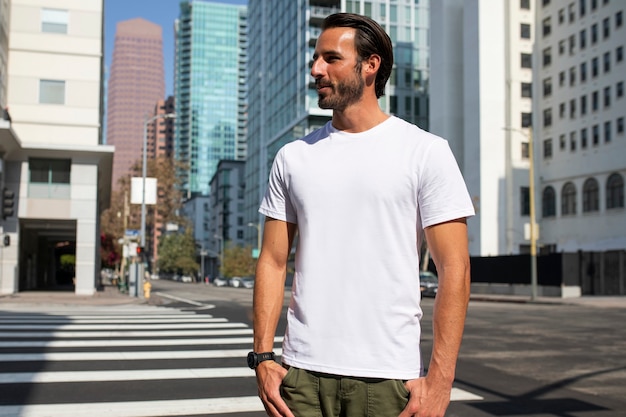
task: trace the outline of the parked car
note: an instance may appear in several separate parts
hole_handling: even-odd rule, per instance
[[[229,285],[236,288],[245,288],[252,289],[254,286],[254,278],[252,277],[232,277],[229,281]]]
[[[181,278],[181,281],[185,283],[190,283],[194,281],[192,276],[187,275],[183,275]]]
[[[220,287],[228,286],[229,285],[229,281],[225,278],[221,277],[215,277],[213,280],[213,285]]]
[[[420,289],[422,297],[435,297],[437,293],[438,287],[438,279],[436,275],[431,272],[427,271],[420,271]]]

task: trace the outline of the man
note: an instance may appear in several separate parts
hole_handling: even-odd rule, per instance
[[[393,66],[392,41],[375,21],[359,15],[341,13],[326,17],[314,53],[311,72],[316,84],[320,107],[333,109],[332,122],[304,138],[285,145],[276,156],[260,212],[266,216],[262,248],[257,267],[254,295],[254,352],[249,353],[249,365],[256,370],[260,397],[269,416],[373,416],[443,416],[448,407],[469,296],[469,264],[465,218],[475,213],[457,165],[446,141],[386,113],[377,105]],[[433,353],[425,377],[419,349],[420,329],[419,250],[424,235],[439,273],[439,292],[435,300]],[[296,254],[296,266],[281,365],[273,360],[274,338],[283,303],[287,261],[296,232],[299,236]]]

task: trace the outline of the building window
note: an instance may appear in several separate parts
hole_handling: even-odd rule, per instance
[[[543,127],[550,127],[552,124],[552,109],[550,108],[543,110]]]
[[[547,78],[543,80],[543,97],[548,97],[552,95],[552,83],[551,78]],[[528,84],[529,86],[531,85],[529,84]]]
[[[576,67],[574,66],[570,68],[569,75],[569,82],[570,86],[574,86],[576,82]]]
[[[520,9],[526,10],[530,10],[530,0],[520,0]]]
[[[611,98],[610,87],[606,87],[604,90],[604,107],[606,108],[610,107],[611,103]]]
[[[576,42],[575,35],[571,35],[569,38],[569,54],[572,55],[575,53],[575,48]]]
[[[544,159],[548,159],[552,158],[553,154],[552,141],[552,139],[545,139],[543,143],[543,155]]]
[[[520,187],[520,215],[523,216],[529,216],[530,214],[530,196],[529,187]]]
[[[566,136],[563,134],[562,133],[559,137],[559,147],[561,151],[564,151],[566,148]]]
[[[582,62],[580,65],[580,82],[582,83],[586,82],[587,76],[587,67],[586,62]]]
[[[579,14],[581,18],[586,14],[586,1],[588,0],[579,0]]]
[[[595,147],[596,146],[599,144],[599,125],[593,125],[592,130],[592,143]]]
[[[593,78],[596,78],[598,75],[599,71],[599,67],[598,58],[596,57],[592,59],[591,70],[592,74],[591,74]]]
[[[592,45],[597,43],[598,37],[598,30],[597,23],[594,23],[591,27],[591,41]]]
[[[542,6],[544,7],[549,5],[551,1],[549,0],[542,0]]]
[[[587,128],[583,128],[580,132],[581,136],[581,149],[586,149],[588,145]]]
[[[542,54],[543,58],[543,67],[546,67],[550,65],[551,63],[551,47],[549,47],[544,49]]]
[[[570,151],[575,152],[577,147],[576,132],[570,132]]]
[[[47,33],[52,33],[67,34],[68,24],[68,10],[52,9],[47,9],[45,8],[41,10],[41,31]]]
[[[521,142],[521,158],[524,159],[529,159],[530,152],[529,151],[529,143],[527,142]]]
[[[567,182],[563,187],[561,195],[561,215],[572,215],[576,214],[576,190],[575,185],[571,182]]]
[[[549,17],[545,17],[547,18],[543,19],[542,26],[542,33],[544,37],[550,35],[551,31],[551,18]]]
[[[611,134],[612,134],[612,130],[611,121],[608,121],[604,123],[604,135],[605,143],[610,143],[612,139]]]
[[[624,47],[620,46],[616,48],[616,63],[619,63],[623,61],[623,48]]]
[[[591,10],[594,11],[597,9],[597,0],[591,0]]]
[[[559,74],[559,87],[563,87],[565,83],[565,77],[566,79],[565,71],[561,71]]]
[[[554,188],[551,186],[547,186],[542,193],[542,213],[543,217],[554,217],[556,214],[556,194]]]
[[[593,93],[592,91],[592,111],[597,111],[599,106],[599,102],[598,91],[594,91]]]
[[[603,39],[607,39],[610,35],[610,22],[609,18],[605,18],[604,20],[603,18]]]
[[[579,34],[579,38],[580,48],[581,50],[586,48],[586,30],[584,29],[582,30],[581,30]]]
[[[576,99],[572,99],[571,101],[570,99],[570,119],[574,119],[576,116]]]
[[[616,131],[618,135],[624,133],[624,117],[619,117],[616,121]]]
[[[610,71],[610,52],[608,52],[603,55],[603,59],[604,67],[603,66],[604,73],[606,73]]]
[[[563,24],[565,19],[565,11],[564,9],[560,9],[558,12],[558,21],[559,25]]]
[[[565,40],[560,40],[558,44],[558,52],[559,56],[563,55],[565,52]]]
[[[521,67],[524,68],[532,68],[532,55],[530,54],[525,53],[521,53]]]
[[[39,104],[65,104],[65,81],[53,80],[40,80],[39,85]]]
[[[530,83],[523,83],[522,81],[521,86],[521,96],[525,98],[531,98],[532,96],[532,84]],[[545,79],[544,81],[544,97],[545,95]]]
[[[531,37],[531,29],[530,24],[528,24],[522,23],[520,26],[520,37],[523,39],[530,39]]]
[[[566,106],[565,102],[563,102],[559,104],[559,118],[561,119],[565,118],[566,110]]]
[[[624,208],[624,181],[622,176],[618,173],[613,173],[608,177],[606,185],[606,205],[607,209]]]
[[[569,23],[573,23],[575,20],[575,7],[574,3],[573,3],[568,6],[569,18]]]
[[[597,180],[593,178],[588,178],[585,182],[583,186],[583,212],[586,213],[591,212],[595,212],[599,210],[599,189]]]
[[[28,195],[32,198],[45,198],[66,199],[70,198],[70,184],[71,160],[61,159],[47,159],[33,158],[29,160],[29,188]]]
[[[618,11],[615,16],[615,28],[617,29],[623,26],[623,13],[622,11]]]
[[[588,96],[584,95],[580,97],[580,112],[581,116],[582,116],[586,115],[587,111],[587,97]]]
[[[528,113],[524,112],[522,113],[521,114],[521,127],[523,128],[527,128],[531,126],[532,122],[531,123],[532,117],[532,113]]]

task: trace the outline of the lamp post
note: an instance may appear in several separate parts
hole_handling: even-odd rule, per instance
[[[146,192],[147,160],[147,129],[149,124],[156,120],[161,118],[168,119],[174,118],[177,116],[173,113],[168,113],[164,114],[158,114],[144,121],[143,138],[142,172],[142,189],[141,212],[141,237],[140,246],[145,249],[145,245],[146,241],[145,237],[146,233],[146,207],[145,200]]]
[[[247,225],[247,226],[256,228],[257,232],[257,256],[257,259],[260,254],[261,244],[261,229],[260,224],[251,222],[250,221]]]
[[[533,136],[532,127],[529,126],[528,133],[518,129],[512,128],[503,128],[506,130],[517,132],[525,136],[528,141],[529,163],[529,205],[530,229],[529,233],[531,266],[531,300],[534,301],[537,299],[537,288],[538,284],[537,273],[537,243],[538,237],[537,235],[538,229],[536,221],[535,200],[535,186],[534,163],[534,159]]]
[[[217,234],[214,234],[214,238],[218,240],[219,240],[219,245],[220,253],[219,251],[220,268],[218,269],[218,273],[218,275],[220,271],[219,270],[220,269],[223,267],[223,258],[224,246],[224,242],[223,237]]]

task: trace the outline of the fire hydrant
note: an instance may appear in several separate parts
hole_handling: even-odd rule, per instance
[[[149,281],[145,280],[143,286],[144,298],[149,299],[150,297],[151,288],[151,284]]]

